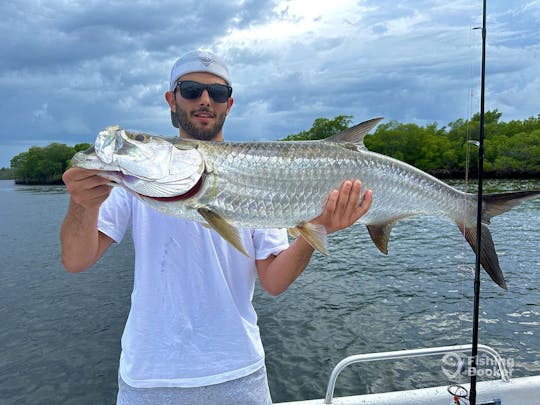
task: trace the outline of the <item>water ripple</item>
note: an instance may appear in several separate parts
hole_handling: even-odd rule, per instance
[[[266,352],[269,380],[274,402],[323,397],[331,369],[345,356],[361,353],[469,343],[472,328],[473,276],[474,257],[455,226],[439,218],[419,217],[398,223],[390,239],[388,256],[382,255],[373,245],[364,227],[356,226],[340,234],[330,236],[330,257],[315,256],[306,272],[280,297],[270,297],[257,287],[254,299]],[[111,249],[94,269],[79,275],[66,274],[60,265],[58,231],[69,200],[63,189],[19,188],[0,180],[2,190],[0,273],[3,288],[0,297],[0,339],[3,349],[0,365],[0,397],[11,403],[113,403],[115,398],[120,337],[129,307],[132,280],[133,252],[129,238]],[[509,288],[506,293],[482,275],[480,341],[499,350],[504,359],[514,359],[513,377],[540,373],[540,289],[538,285],[540,204],[538,200],[525,203],[493,221],[491,228]],[[440,357],[359,364],[345,370],[338,380],[336,395],[347,395],[443,384],[448,384],[441,372]],[[487,187],[492,190],[540,188],[540,181],[513,182],[490,182]]]

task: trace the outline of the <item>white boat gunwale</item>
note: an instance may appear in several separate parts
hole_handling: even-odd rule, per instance
[[[325,399],[306,400],[280,403],[280,405],[347,405],[368,404],[377,405],[398,403],[403,404],[448,404],[452,397],[445,386],[423,388],[411,390],[397,391],[333,398],[337,378],[343,369],[353,364],[374,361],[410,358],[438,355],[450,353],[470,353],[472,349],[472,344],[391,351],[385,352],[359,354],[346,357],[337,364],[332,371],[328,380]],[[501,403],[505,405],[515,405],[531,404],[540,397],[540,375],[536,376],[524,377],[510,379],[510,374],[500,354],[490,346],[479,344],[477,350],[492,357],[499,370],[500,378],[478,382],[479,403],[492,404],[503,399]],[[468,390],[470,384],[460,384]]]

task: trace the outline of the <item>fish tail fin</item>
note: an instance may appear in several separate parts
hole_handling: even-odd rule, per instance
[[[532,190],[530,191],[512,192],[488,194],[483,195],[483,206],[482,221],[489,224],[491,218],[506,212],[526,200],[538,197],[540,196],[540,190]]]
[[[491,218],[506,212],[526,200],[540,196],[540,190],[533,190],[531,191],[513,192],[503,193],[487,194],[483,196],[483,200],[481,234],[481,243],[480,262],[493,281],[503,288],[507,290],[505,279],[499,264],[499,261],[491,234],[486,224],[490,223]],[[475,253],[477,253],[477,231],[476,226],[472,227],[466,227],[459,223],[458,226]]]
[[[481,242],[480,263],[494,282],[505,290],[507,289],[505,278],[500,267],[498,258],[490,231],[486,225],[482,224],[481,228]],[[476,227],[472,227],[466,228],[462,226],[458,226],[474,252],[477,253],[477,231]]]

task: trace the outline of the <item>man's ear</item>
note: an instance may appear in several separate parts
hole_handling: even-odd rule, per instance
[[[231,108],[234,103],[234,100],[231,96],[227,102],[227,114],[229,113]]]
[[[167,91],[165,94],[165,99],[169,106],[172,111],[175,111],[176,108],[175,103],[175,97],[174,92],[170,91]]]

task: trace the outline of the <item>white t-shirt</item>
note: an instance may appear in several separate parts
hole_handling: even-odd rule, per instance
[[[123,335],[119,372],[122,379],[132,387],[189,387],[210,385],[246,376],[264,365],[264,353],[252,301],[256,274],[255,259],[264,259],[287,248],[288,242],[285,230],[240,230],[241,238],[251,258],[245,256],[232,247],[214,231],[195,222],[164,215],[148,207],[122,188],[115,188],[100,210],[98,229],[117,242],[121,241],[131,220],[135,252],[134,286],[131,298],[131,307]]]

